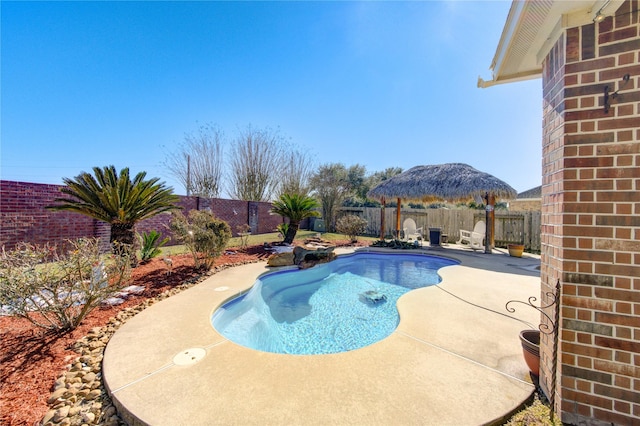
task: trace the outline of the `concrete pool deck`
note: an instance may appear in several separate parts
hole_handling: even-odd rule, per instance
[[[406,293],[397,301],[401,319],[395,332],[385,339],[362,349],[337,354],[308,356],[265,353],[242,347],[224,338],[211,325],[212,312],[227,300],[251,287],[259,275],[270,270],[264,262],[224,270],[191,288],[151,306],[122,325],[109,342],[103,360],[103,380],[122,416],[129,424],[170,425],[252,424],[271,425],[355,424],[416,425],[478,425],[498,422],[528,399],[534,391],[522,353],[517,333],[538,324],[539,314],[533,309],[518,303],[514,314],[506,312],[505,303],[511,300],[525,301],[531,296],[540,297],[539,257],[527,254],[521,259],[497,251],[490,255],[471,251],[452,244],[444,248],[426,249],[425,253],[459,259],[461,264],[440,269],[441,284]]]

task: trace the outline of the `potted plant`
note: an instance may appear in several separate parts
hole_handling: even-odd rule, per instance
[[[540,330],[522,330],[519,335],[525,361],[531,373],[536,376],[539,376],[540,356]]]
[[[513,257],[522,257],[522,256],[524,249],[524,244],[508,244],[507,248],[508,246],[509,255]]]

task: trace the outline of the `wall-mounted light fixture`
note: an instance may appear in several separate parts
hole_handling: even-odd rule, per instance
[[[625,74],[622,79],[622,81],[619,86],[618,90],[610,94],[609,91],[609,87],[607,84],[604,88],[604,113],[607,114],[610,108],[610,100],[616,98],[619,94],[618,92],[629,82],[630,78],[630,74]]]
[[[604,9],[608,6],[611,0],[607,0],[603,5],[596,13],[593,18],[593,22],[596,23],[602,22],[606,17],[604,13]]]
[[[595,23],[598,23],[604,20],[605,19],[605,15],[600,11],[599,10],[593,19],[594,24]]]

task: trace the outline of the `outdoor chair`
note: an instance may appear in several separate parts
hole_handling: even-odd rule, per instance
[[[486,225],[484,221],[478,221],[475,225],[473,231],[464,230],[460,229],[460,239],[456,242],[459,244],[468,243],[473,250],[479,249],[480,250],[484,248],[483,241],[485,237],[486,229]]]
[[[408,218],[404,220],[403,224],[404,240],[409,241],[413,240],[418,241],[422,241],[423,239],[422,233],[423,231],[422,227],[417,228],[414,219]]]

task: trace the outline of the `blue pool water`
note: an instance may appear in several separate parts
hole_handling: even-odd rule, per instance
[[[399,297],[411,290],[440,283],[437,269],[459,263],[453,260],[431,256],[408,254],[357,253],[349,256],[341,256],[335,261],[304,270],[291,270],[272,273],[261,276],[249,292],[225,304],[213,314],[212,323],[216,330],[230,340],[246,347],[268,352],[294,354],[325,354],[349,351],[369,345],[390,335],[398,325],[399,319],[396,303]]]

